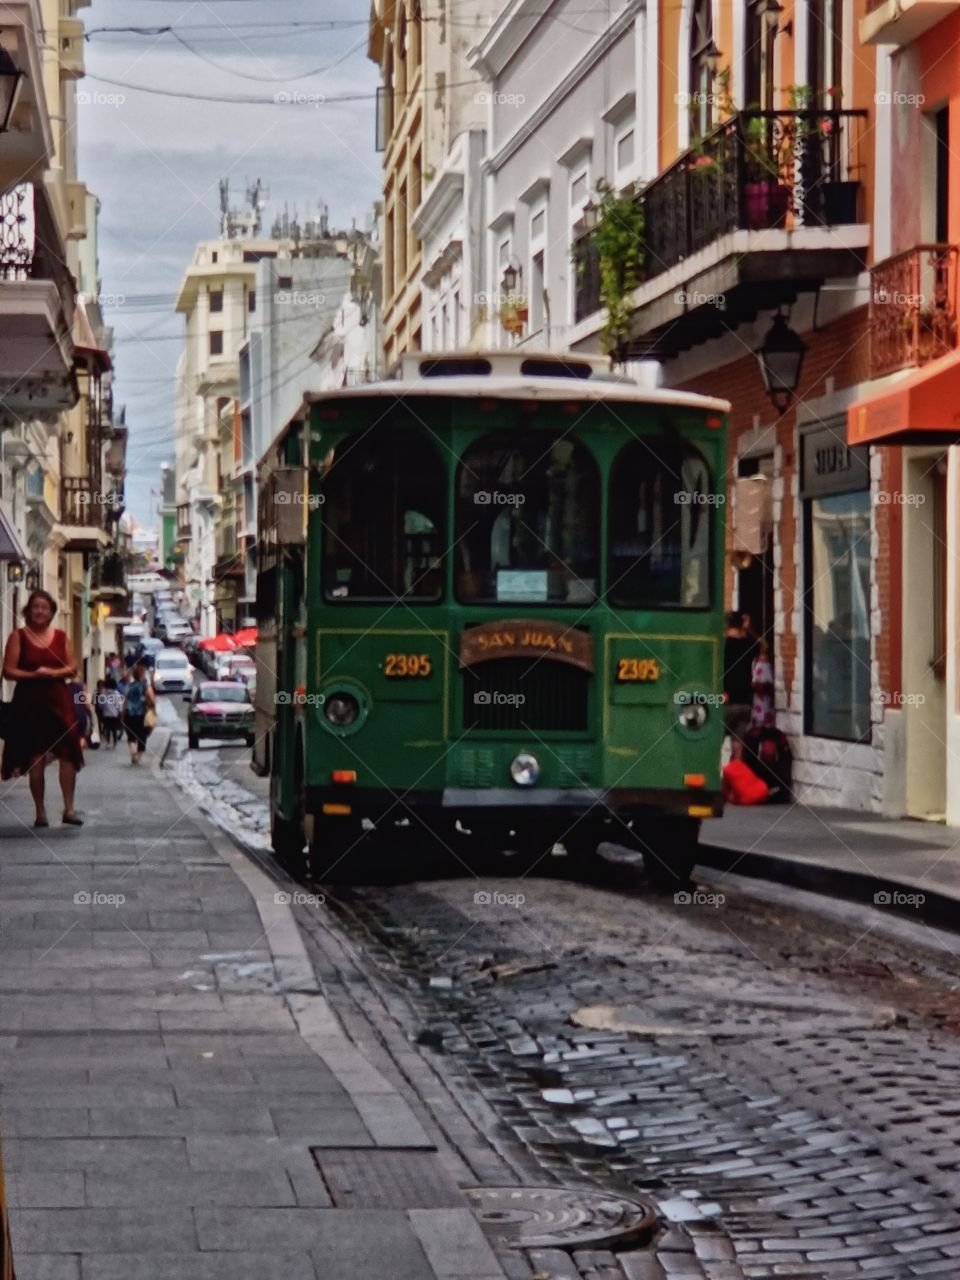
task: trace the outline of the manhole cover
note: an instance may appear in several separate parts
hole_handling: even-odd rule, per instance
[[[656,1223],[655,1211],[640,1202],[588,1188],[483,1187],[466,1189],[464,1193],[485,1230],[513,1248],[563,1248],[634,1243],[640,1238],[649,1236]]]

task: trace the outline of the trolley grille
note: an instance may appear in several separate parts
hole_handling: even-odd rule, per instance
[[[495,659],[479,663],[463,671],[464,729],[483,730],[582,731],[588,727],[589,673],[566,663],[547,658],[524,658]]]

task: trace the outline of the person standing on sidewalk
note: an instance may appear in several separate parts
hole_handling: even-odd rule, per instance
[[[147,677],[146,670],[142,664],[137,664],[131,673],[132,677],[126,688],[124,703],[124,723],[133,766],[139,764],[145,751],[148,732],[145,724],[148,711],[155,708],[156,699],[154,690]]]
[[[751,705],[753,697],[752,670],[757,650],[757,641],[750,629],[749,615],[732,612],[727,614],[724,647],[724,731],[730,738],[731,758],[741,759],[744,738],[751,723]]]
[[[53,597],[44,590],[32,591],[24,610],[25,626],[13,632],[7,642],[3,663],[3,676],[17,684],[9,716],[13,729],[5,743],[0,774],[4,781],[27,774],[36,810],[35,827],[49,827],[45,806],[45,769],[49,757],[59,759],[59,777],[63,800],[63,822],[68,825],[83,825],[74,807],[76,774],[84,765],[79,722],[67,681],[77,674],[77,663],[65,632],[51,626],[58,607]]]

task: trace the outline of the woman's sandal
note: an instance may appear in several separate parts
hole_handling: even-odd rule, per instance
[[[46,828],[50,826],[48,819],[44,818],[37,818],[33,824],[35,828]]]
[[[75,813],[68,815],[64,813],[62,820],[63,824],[68,825],[79,826],[83,826],[83,819]]]

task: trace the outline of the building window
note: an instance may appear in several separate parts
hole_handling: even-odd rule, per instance
[[[454,349],[459,349],[461,338],[461,303],[459,291],[454,291],[452,298],[452,345]]]
[[[589,171],[585,168],[570,178],[570,203],[571,207],[578,215],[588,197],[589,191]]]
[[[223,339],[223,332],[219,330],[211,330],[209,333],[209,354],[213,356],[222,355],[224,350]]]
[[[633,166],[635,158],[635,125],[632,117],[629,124],[623,125],[615,136],[615,168],[618,180],[622,179],[627,171]]]
[[[806,433],[801,438],[801,491],[804,503],[805,729],[810,735],[856,742],[869,741],[871,729],[870,588],[871,505],[869,489],[869,451],[844,445],[845,422]]]
[[[211,313],[223,313],[224,296],[222,290],[211,290],[209,294],[209,308]]]
[[[530,237],[531,241],[539,239],[543,237],[545,230],[546,214],[545,209],[541,209],[531,217],[530,226]]]
[[[252,313],[256,311],[256,289],[250,289],[248,293],[248,312]]]
[[[293,277],[284,275],[278,277],[278,286],[279,290],[286,291],[292,290],[293,286]]]
[[[712,0],[695,0],[691,19],[689,83],[690,89],[690,126],[692,135],[704,136],[710,131],[713,122],[712,99],[712,75],[709,64],[713,43]]]

